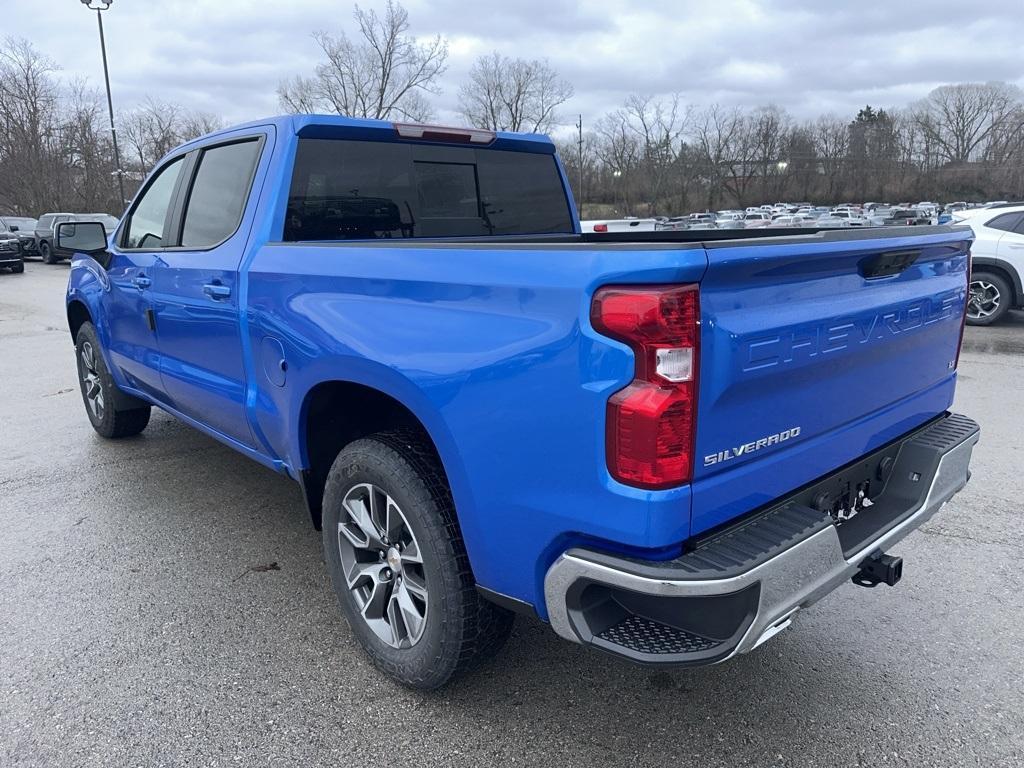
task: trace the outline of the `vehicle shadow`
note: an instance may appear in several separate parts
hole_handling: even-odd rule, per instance
[[[524,761],[545,764],[660,764],[684,760],[696,765],[850,765],[884,756],[943,756],[938,745],[955,735],[959,715],[948,706],[947,680],[919,642],[906,647],[900,634],[923,631],[912,623],[902,631],[898,606],[885,601],[898,593],[846,588],[798,618],[793,627],[755,652],[720,666],[694,669],[645,669],[560,640],[539,620],[521,617],[507,646],[494,660],[438,692],[426,694],[405,690],[371,668],[339,614],[321,562],[320,535],[311,529],[296,485],[170,418],[157,413],[142,437],[116,444],[98,441],[90,453],[104,464],[104,476],[120,489],[106,521],[110,534],[129,538],[122,548],[126,566],[140,553],[181,541],[168,565],[136,577],[136,588],[174,602],[169,610],[202,612],[203,620],[180,639],[192,658],[223,635],[236,638],[231,667],[239,685],[252,684],[255,697],[274,688],[268,680],[282,678],[292,690],[359,689],[359,697],[335,696],[303,702],[301,716],[307,722],[345,722],[369,699],[392,701],[397,725],[404,718],[416,723],[414,740],[432,748],[456,748],[463,755],[522,756]],[[341,730],[330,737],[343,749],[359,737]],[[125,533],[138,509],[147,509],[147,523]],[[145,468],[145,481],[125,488],[115,478],[138,475]],[[231,629],[238,615],[249,617],[243,631]],[[218,701],[203,703],[216,716]],[[466,734],[453,746],[451,732]],[[170,568],[188,571],[187,580]]]

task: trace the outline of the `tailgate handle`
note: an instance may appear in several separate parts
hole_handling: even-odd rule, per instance
[[[858,262],[858,272],[866,279],[887,277],[899,274],[906,270],[910,265],[914,263],[921,254],[921,250],[909,250],[905,251],[891,251],[867,257]]]

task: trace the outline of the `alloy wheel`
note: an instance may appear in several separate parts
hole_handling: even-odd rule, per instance
[[[394,648],[410,648],[419,641],[426,626],[428,595],[421,550],[405,516],[393,498],[381,488],[371,483],[362,483],[351,488],[343,498],[341,519],[338,524],[337,539],[342,568],[347,586],[364,621],[379,639]]]
[[[997,312],[1000,304],[1001,294],[997,286],[982,279],[971,281],[967,312],[968,319],[976,320],[986,318]]]
[[[80,353],[82,385],[89,408],[98,422],[103,419],[105,403],[99,374],[97,370],[96,354],[91,342],[85,341],[81,347]]]

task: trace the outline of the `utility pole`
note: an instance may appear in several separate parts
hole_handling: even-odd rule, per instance
[[[583,208],[583,180],[584,176],[583,171],[583,115],[581,115],[577,125],[578,137],[577,146],[580,153],[580,208]]]
[[[114,0],[98,0],[101,4],[94,8],[91,0],[80,0],[89,10],[96,10],[101,47],[101,51],[108,107],[108,111],[115,163],[115,171],[118,181],[118,185],[122,207],[127,202],[125,197],[122,168],[116,134],[108,67],[102,18],[101,12],[110,8]]]

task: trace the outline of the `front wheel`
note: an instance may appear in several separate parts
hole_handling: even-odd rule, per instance
[[[137,435],[147,426],[151,413],[150,406],[118,392],[112,377],[105,364],[95,328],[91,322],[84,322],[76,337],[76,354],[81,393],[90,422],[97,433],[104,437],[113,439]],[[131,400],[131,407],[124,407],[124,400]]]
[[[413,431],[382,432],[346,445],[329,471],[323,502],[323,543],[325,559],[340,605],[357,640],[377,667],[405,685],[424,690],[438,689],[458,673],[497,652],[509,636],[515,615],[483,599],[476,590],[446,479],[434,452],[424,438]]]
[[[976,326],[985,326],[993,324],[1003,317],[1010,308],[1012,301],[1011,288],[1005,279],[998,274],[982,272],[972,274],[968,297],[967,316],[967,323]]]
[[[14,265],[11,268],[12,273],[18,274],[19,273],[23,273],[25,268],[23,262]]]

